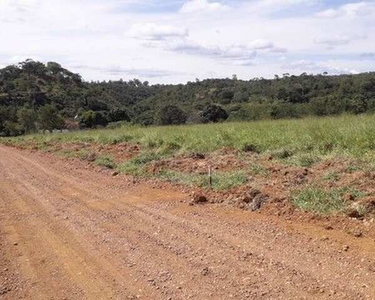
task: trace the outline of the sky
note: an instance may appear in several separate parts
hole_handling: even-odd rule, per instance
[[[152,83],[184,83],[198,79],[231,77],[235,73],[238,78],[246,80],[258,77],[270,78],[287,73],[299,75],[304,72],[316,74],[326,72],[330,74],[355,73],[375,71],[375,1],[314,0],[126,0],[0,0],[0,68],[29,58],[43,62],[56,61],[66,68],[81,75],[86,80],[129,80],[135,78]]]

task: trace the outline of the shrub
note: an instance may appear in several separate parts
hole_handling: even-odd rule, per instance
[[[53,106],[48,104],[39,109],[38,114],[38,120],[39,128],[43,130],[47,130],[51,131],[54,129],[60,129],[64,127],[64,122],[62,118],[58,113],[57,109]]]
[[[90,111],[86,111],[81,114],[79,122],[81,128],[92,128],[98,126],[105,126],[109,123],[108,122],[107,118],[104,113],[100,112],[96,112],[91,110]]]
[[[128,123],[130,120],[130,118],[127,111],[123,109],[114,109],[116,110],[111,110],[108,115],[108,121],[111,122],[127,121]]]
[[[226,120],[229,116],[227,112],[220,106],[214,105],[208,105],[202,112],[202,118],[205,123],[215,123]]]
[[[169,105],[162,108],[159,112],[159,117],[161,125],[177,125],[186,123],[187,119],[187,116],[179,107],[171,105]]]

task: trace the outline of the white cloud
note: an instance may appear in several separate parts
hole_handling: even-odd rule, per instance
[[[21,21],[25,21],[25,18],[29,16],[32,12],[38,8],[40,0],[0,0],[0,20],[6,21],[12,23]]]
[[[3,66],[28,58],[44,61],[54,60],[81,74],[87,80],[114,80],[119,78],[130,79],[137,76],[155,83],[183,82],[209,76],[226,77],[237,73],[239,78],[268,77],[287,71],[297,74],[307,71],[322,72],[330,68],[343,71],[372,71],[375,48],[375,0],[354,1],[349,4],[337,6],[338,1],[318,0],[209,0],[202,1],[174,0],[89,0],[0,0],[0,34],[2,42],[0,49],[0,61]],[[322,7],[330,8],[318,19],[315,12]],[[296,65],[302,59],[309,63]],[[228,9],[231,13],[220,13]]]
[[[150,40],[164,40],[170,38],[181,37],[179,38],[187,37],[189,34],[188,29],[184,28],[180,28],[168,25],[160,25],[153,23],[137,23],[133,24],[129,32],[130,36],[134,38]]]
[[[298,61],[294,61],[282,67],[286,70],[299,70],[299,72],[307,72],[320,73],[327,72],[332,75],[347,74],[357,74],[360,72],[354,69],[345,68],[338,66],[333,62],[325,62],[319,63],[312,61],[304,60],[300,60]]]
[[[244,4],[244,8],[251,13],[254,13],[258,15],[266,15],[273,12],[282,11],[289,8],[294,9],[298,6],[308,7],[312,7],[321,2],[321,0],[255,0],[253,1],[249,1]]]
[[[366,59],[375,59],[375,52],[367,52],[363,53],[361,55],[360,54],[361,58]]]
[[[314,40],[316,44],[323,44],[328,46],[331,47],[342,45],[347,45],[352,42],[356,40],[359,40],[364,39],[368,36],[365,35],[354,34],[350,35],[341,35],[329,36],[325,36],[319,37]]]
[[[317,0],[262,0],[264,1],[260,1],[265,5],[270,6],[276,5],[277,6],[284,6],[297,5],[304,4],[309,5],[313,5],[319,2],[321,2]]]
[[[275,46],[273,42],[260,39],[251,41],[247,43],[237,43],[229,45],[207,44],[188,39],[176,39],[164,42],[154,42],[143,44],[147,47],[158,47],[168,51],[214,59],[224,63],[232,63],[235,65],[254,65],[254,60],[258,55],[265,54],[284,53],[287,49]]]
[[[205,12],[224,11],[228,10],[229,6],[222,4],[218,2],[210,2],[207,0],[191,0],[185,3],[184,3],[180,10],[181,13]]]
[[[336,9],[328,9],[320,12],[315,15],[319,18],[327,18],[350,17],[355,17],[374,14],[375,12],[375,4],[370,2],[352,2],[354,3],[350,3],[343,5]]]
[[[68,66],[75,69],[82,70],[86,70],[88,69],[94,71],[104,72],[108,74],[120,77],[125,75],[126,76],[134,76],[142,78],[154,78],[169,77],[183,74],[185,73],[171,70],[160,69],[148,68],[129,68],[118,66],[111,66],[107,67],[88,65],[82,65],[75,63],[69,63]]]
[[[247,47],[254,50],[270,52],[279,53],[286,52],[286,49],[274,45],[274,43],[268,40],[264,39],[256,39],[247,43]]]
[[[37,0],[0,0],[0,6],[2,9],[12,7],[17,9],[18,10],[22,10],[24,9],[36,7],[39,1]]]
[[[322,18],[334,18],[339,16],[339,10],[333,9],[328,9],[323,11],[322,11],[316,14],[317,17]]]
[[[253,59],[257,54],[255,50],[251,48],[241,45],[222,46],[216,45],[208,45],[189,40],[182,41],[165,45],[165,49],[172,51],[193,55],[202,56],[220,60],[223,61],[247,61]]]

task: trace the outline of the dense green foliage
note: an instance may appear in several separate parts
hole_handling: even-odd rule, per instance
[[[169,106],[164,107],[160,110],[159,115],[161,125],[177,125],[186,123],[187,119],[187,116],[179,107],[171,105],[167,105]]]
[[[286,74],[282,77],[277,76],[273,79],[256,78],[248,81],[234,79],[212,79],[176,85],[151,85],[147,82],[142,82],[136,79],[130,81],[86,82],[78,75],[67,70],[57,63],[51,62],[45,64],[31,60],[0,69],[0,135],[7,136],[34,132],[40,130],[49,130],[65,128],[89,128],[108,125],[109,123],[125,121],[143,125],[197,123],[227,121],[251,121],[263,119],[297,118],[310,115],[322,116],[346,113],[358,114],[375,111],[375,73],[335,76],[302,74],[298,76],[290,76]]]

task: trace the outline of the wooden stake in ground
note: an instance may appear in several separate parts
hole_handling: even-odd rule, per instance
[[[209,182],[209,186],[211,190],[212,188],[212,170],[210,165],[208,170]]]

